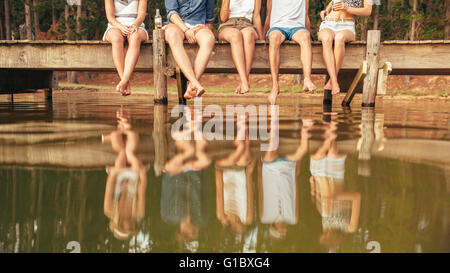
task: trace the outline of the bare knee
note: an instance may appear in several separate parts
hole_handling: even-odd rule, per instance
[[[345,47],[346,39],[344,35],[341,35],[338,33],[335,38],[335,47]]]
[[[254,42],[256,40],[256,36],[255,35],[254,30],[250,29],[252,30],[245,29],[241,31],[243,39],[246,41],[250,42]]]
[[[140,36],[136,33],[132,34],[128,39],[128,42],[130,46],[139,46],[141,42],[142,41]]]
[[[282,34],[276,31],[272,31],[269,35],[269,43],[270,47],[279,47],[282,43],[284,39]]]
[[[235,32],[230,35],[230,37],[229,42],[232,43],[242,43],[243,37],[243,35],[238,31]]]
[[[325,33],[323,33],[320,35],[320,39],[323,45],[324,46],[331,47],[333,44],[333,38],[331,34]]]
[[[123,46],[125,40],[124,36],[123,36],[119,34],[113,34],[109,36],[108,39],[111,43],[112,44],[118,46],[116,45],[121,45]]]
[[[213,34],[211,33],[213,32],[210,32],[206,35],[202,35],[200,39],[198,39],[198,43],[200,48],[204,48],[211,49],[211,51],[214,47],[215,43],[215,39]]]
[[[310,43],[310,33],[306,31],[302,31],[298,33],[296,39],[297,43],[303,44]]]
[[[168,27],[165,31],[165,39],[169,44],[173,44],[182,41],[179,31],[173,27],[169,28]]]

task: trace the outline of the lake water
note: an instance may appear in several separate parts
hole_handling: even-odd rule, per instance
[[[223,112],[223,124],[232,124],[216,135],[207,134],[210,117],[201,118],[183,133],[171,134],[171,126],[187,119],[170,115],[177,98],[170,97],[168,107],[153,107],[153,97],[137,94],[124,99],[116,95],[74,91],[54,94],[53,102],[45,103],[43,95],[17,95],[11,104],[4,95],[0,100],[0,252],[224,252],[449,252],[450,132],[449,103],[442,101],[414,100],[410,101],[386,100],[378,103],[375,110],[363,109],[356,102],[352,108],[342,108],[336,100],[332,110],[323,107],[321,98],[293,96],[279,101],[278,113],[268,107],[266,116],[259,112],[256,124],[252,115],[235,120],[227,111],[226,101],[232,106],[253,104],[258,111],[264,111],[265,97],[210,96],[203,99],[201,111],[206,112],[208,104]],[[190,101],[187,108],[196,113],[193,105]],[[241,132],[230,136],[230,130]],[[210,138],[223,136],[223,140]],[[187,136],[197,136],[191,141]]]

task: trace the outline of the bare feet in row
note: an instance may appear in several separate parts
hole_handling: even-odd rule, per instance
[[[314,92],[317,88],[314,84],[310,78],[306,78],[304,79],[303,90],[305,91],[309,91]]]
[[[193,84],[190,82],[188,82],[187,88],[185,93],[184,96],[185,99],[190,99],[196,97],[200,97],[205,93],[205,89],[198,83],[197,84]]]
[[[332,91],[332,95],[335,95],[340,93],[340,89],[339,85],[337,81],[333,81],[329,80],[324,87],[324,90],[330,90]]]

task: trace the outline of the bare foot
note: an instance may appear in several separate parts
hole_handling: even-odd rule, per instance
[[[197,85],[193,84],[193,91],[196,91],[195,96],[196,97],[201,97],[205,92],[205,90],[203,86],[198,83]]]
[[[268,97],[269,102],[273,105],[276,104],[277,97],[279,93],[279,88],[274,87],[271,91]]]
[[[331,90],[332,88],[331,80],[328,80],[324,87],[324,90]]]
[[[331,91],[332,89],[332,95],[335,95],[340,93],[340,89],[339,85],[337,81],[333,82],[332,81],[332,86]]]
[[[305,91],[309,91],[314,92],[317,88],[311,80],[310,78],[305,78],[304,81],[303,90]]]
[[[125,90],[128,84],[128,82],[120,81],[118,85],[116,87],[116,91],[122,94],[123,95],[125,95]]]
[[[184,98],[187,99],[191,99],[195,96],[196,92],[193,89],[193,85],[189,82],[188,82],[186,91],[184,95]]]
[[[248,93],[250,88],[248,84],[246,84],[242,83],[240,86],[240,92],[238,93],[243,94]]]
[[[128,82],[124,90],[124,91],[123,95],[126,96],[131,95],[131,87],[130,82]]]
[[[241,86],[240,84],[237,88],[236,86],[235,93],[240,94],[241,92]]]

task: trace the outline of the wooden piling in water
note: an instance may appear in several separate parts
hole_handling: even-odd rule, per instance
[[[154,119],[153,136],[155,156],[154,161],[154,170],[156,176],[161,176],[168,154],[168,141],[167,137],[166,128],[167,106],[159,104],[154,106]]]
[[[378,30],[369,30],[368,33],[366,53],[367,70],[367,74],[364,80],[363,94],[362,99],[362,106],[375,107],[375,102],[378,72],[379,55],[381,32]]]
[[[167,78],[165,73],[166,69],[166,48],[164,36],[164,30],[158,29],[153,31],[153,64],[154,86],[154,104],[168,104],[167,93]]]
[[[374,143],[375,137],[374,127],[375,117],[374,108],[363,108],[361,114],[361,136],[359,140],[357,145],[358,155],[358,175],[369,177],[371,172],[369,162],[371,158],[372,148]]]

